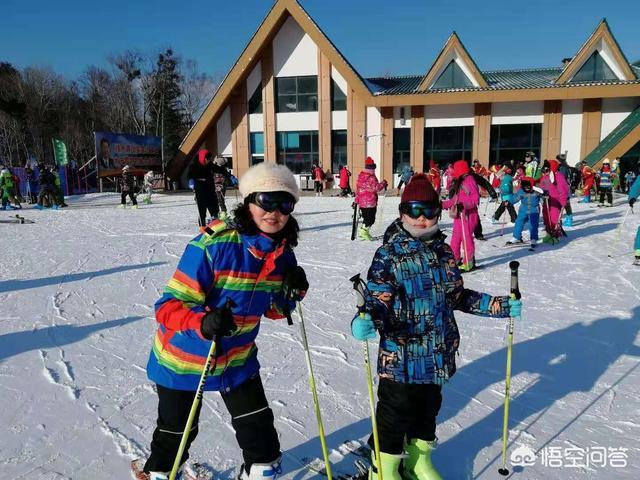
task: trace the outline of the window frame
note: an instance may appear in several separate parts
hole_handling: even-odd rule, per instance
[[[276,113],[289,113],[318,112],[318,75],[312,75],[310,76],[282,77],[276,77],[275,86],[275,101]],[[300,83],[310,79],[314,79],[315,92],[309,91],[301,91]],[[284,108],[281,104],[286,99],[295,101],[295,109]],[[293,88],[289,85],[283,85],[293,80]],[[286,92],[282,92],[286,86]],[[309,103],[311,104],[312,108],[309,108]],[[301,105],[305,105],[302,110]]]

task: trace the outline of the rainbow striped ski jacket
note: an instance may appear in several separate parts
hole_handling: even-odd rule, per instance
[[[202,337],[200,331],[201,320],[207,310],[224,307],[229,297],[236,305],[232,310],[238,330],[216,344],[216,360],[206,381],[205,390],[230,391],[258,372],[260,367],[255,342],[263,315],[272,319],[284,319],[285,300],[281,291],[284,272],[296,266],[297,262],[292,249],[262,234],[251,235],[243,234],[221,221],[215,220],[199,235],[189,242],[174,274],[165,288],[162,296],[155,304],[156,319],[159,325],[154,340],[147,367],[148,379],[165,387],[179,390],[196,391],[211,343]],[[287,306],[291,310],[296,305],[292,302]]]

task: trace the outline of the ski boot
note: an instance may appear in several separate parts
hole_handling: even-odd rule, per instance
[[[151,204],[152,203],[150,198],[145,198],[144,200],[143,198],[143,203],[147,205]]]
[[[397,455],[380,452],[382,472],[382,476],[383,480],[402,480],[403,478],[400,473],[400,467],[403,459],[403,455]],[[368,480],[378,480],[378,468],[375,453],[372,449],[371,454],[371,465],[369,469]]]
[[[124,204],[119,204],[117,208],[121,209],[125,209],[126,207],[126,205]]]
[[[218,219],[221,221],[225,222],[228,218],[229,217],[227,212],[225,211],[221,211],[218,215]]]
[[[635,252],[635,259],[633,263],[634,266],[640,266],[640,249],[636,249]]]
[[[562,225],[562,226],[567,227],[573,227],[573,216],[568,214],[563,218]]]
[[[505,246],[513,246],[520,245],[524,243],[522,239],[513,238],[505,243]]]
[[[491,224],[496,225],[496,224],[500,224],[501,222],[497,219],[492,217],[491,220]]]
[[[363,226],[359,228],[358,233],[358,238],[361,240],[368,241],[372,241],[373,239],[370,233],[369,228],[370,227],[368,227]]]
[[[403,479],[408,480],[442,480],[442,478],[432,463],[431,458],[432,451],[436,448],[437,440],[432,441],[428,441],[417,439],[411,439],[405,449],[408,454],[408,458],[405,458],[402,463],[403,467]]]
[[[249,472],[246,471],[244,464],[241,467],[241,471],[236,480],[275,480],[276,477],[282,473],[281,464],[281,457],[278,457],[275,461],[268,463],[254,463],[251,467]]]
[[[459,270],[462,272],[470,272],[476,269],[475,257],[473,257],[470,262],[466,263],[462,262],[459,266]]]
[[[133,204],[131,208],[133,209],[137,209],[139,208],[137,204]]]
[[[586,204],[590,203],[590,195],[586,195],[577,203],[586,203]]]
[[[168,480],[171,472],[170,471],[164,472],[152,472],[148,473],[143,471],[144,461],[141,459],[136,459],[131,462],[131,470],[134,480]],[[176,480],[179,480],[183,478],[182,473],[184,464],[183,466],[182,464],[178,470],[176,477]]]

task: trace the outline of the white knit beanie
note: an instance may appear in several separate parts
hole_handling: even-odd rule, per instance
[[[261,192],[270,192],[283,191],[292,195],[297,203],[299,199],[299,189],[295,179],[292,173],[286,166],[268,162],[263,162],[250,168],[241,178],[239,182],[239,189],[242,196],[246,198],[252,193]]]

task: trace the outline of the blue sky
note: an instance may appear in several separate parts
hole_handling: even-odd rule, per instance
[[[509,68],[559,66],[562,58],[573,55],[595,28],[602,17],[606,17],[615,36],[630,62],[640,60],[640,0],[491,0],[484,2],[471,0],[300,0],[303,6],[362,76],[418,74],[426,72],[451,32],[455,30],[482,70]],[[106,56],[132,47],[150,53],[171,45],[181,56],[196,60],[201,70],[214,75],[224,75],[233,64],[271,6],[272,0],[128,0],[115,0],[92,2],[76,0],[0,0],[0,61],[8,61],[21,68],[30,65],[46,65],[69,78],[75,78],[90,65],[106,66]]]

